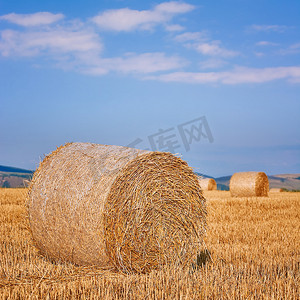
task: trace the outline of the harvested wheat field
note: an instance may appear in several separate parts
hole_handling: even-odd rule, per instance
[[[25,204],[27,189],[0,189],[0,299],[299,299],[300,267],[300,193],[291,193],[285,192],[271,194],[267,197],[232,198],[230,192],[218,191],[205,191],[208,214],[207,218],[208,230],[205,238],[206,248],[198,258],[198,265],[186,270],[167,267],[162,270],[155,270],[147,274],[126,275],[115,270],[92,267],[80,267],[70,263],[62,263],[48,259],[40,254],[32,244]]]

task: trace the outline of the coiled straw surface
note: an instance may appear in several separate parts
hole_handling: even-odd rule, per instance
[[[217,185],[216,181],[212,178],[206,178],[204,179],[199,179],[199,183],[202,190],[209,190],[207,191],[213,190],[217,190]]]
[[[230,182],[230,189],[231,195],[237,197],[268,196],[269,187],[269,183],[267,175],[263,172],[239,172],[241,173],[236,173],[231,177]]]
[[[170,153],[152,152],[117,146],[112,146],[83,143],[72,143],[61,147],[45,158],[35,173],[32,181],[28,199],[30,226],[35,243],[42,253],[52,258],[69,261],[82,265],[114,266],[125,272],[147,272],[169,262],[185,266],[190,264],[200,249],[206,224],[205,200],[201,192],[197,177],[187,163]]]

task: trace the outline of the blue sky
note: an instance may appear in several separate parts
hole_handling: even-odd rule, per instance
[[[90,142],[102,144],[129,145],[143,149],[155,147],[163,152],[173,149],[197,171],[214,176],[221,176],[240,171],[264,171],[268,174],[300,173],[300,2],[296,0],[281,1],[277,0],[155,1],[112,1],[79,0],[65,1],[48,0],[6,1],[0,0],[0,164],[31,169],[35,169],[43,156],[66,142]]]

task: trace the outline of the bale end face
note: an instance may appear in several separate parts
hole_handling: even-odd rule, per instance
[[[152,269],[156,269],[165,264],[179,264],[184,266],[190,264],[201,247],[202,239],[205,229],[205,200],[201,192],[196,176],[184,161],[168,153],[153,152],[140,157],[126,167],[121,174],[117,177],[108,197],[105,212],[105,225],[106,247],[111,261],[117,266],[127,272],[132,271],[146,273]]]

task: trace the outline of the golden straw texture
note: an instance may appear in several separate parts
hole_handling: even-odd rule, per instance
[[[269,183],[267,175],[263,172],[239,172],[241,173],[236,173],[231,177],[230,182],[230,188],[231,196],[238,197],[268,196],[269,187]]]
[[[152,152],[117,146],[112,146],[83,143],[72,143],[61,147],[46,157],[34,175],[30,188],[28,200],[29,219],[34,242],[42,253],[52,258],[64,260],[83,265],[113,266],[125,272],[147,272],[167,263],[177,263],[183,265],[189,265],[195,257],[200,248],[206,224],[206,214],[205,201],[200,188],[197,177],[187,163],[170,153]]]
[[[202,190],[209,190],[209,191],[213,190],[217,190],[217,185],[216,181],[212,178],[207,178],[205,179],[199,179],[199,183]]]

